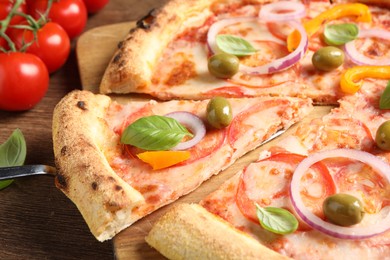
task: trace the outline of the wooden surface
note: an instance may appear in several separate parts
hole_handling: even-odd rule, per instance
[[[11,186],[0,192],[0,259],[111,259],[115,258],[112,248],[112,241],[100,243],[91,235],[77,208],[55,186],[52,177],[43,176],[19,179]],[[30,111],[16,113],[12,112],[0,111],[0,142],[4,142],[15,128],[20,128],[23,132],[26,139],[28,151],[26,163],[32,164],[38,163],[54,165],[52,146],[52,137],[51,124],[53,108],[64,95],[74,89],[80,89],[81,85],[75,51],[74,51],[76,39],[72,43],[73,49],[67,62],[63,68],[51,75],[49,89],[43,100]],[[160,0],[110,0],[109,4],[100,12],[89,17],[85,31],[100,26],[140,19],[151,9],[164,3]]]
[[[97,93],[99,84],[103,73],[116,48],[118,42],[122,40],[134,23],[121,23],[95,28],[87,32],[79,39],[76,52],[78,57],[80,76],[83,88],[91,91]],[[153,213],[140,221],[137,222],[116,236],[113,241],[115,255],[120,259],[158,259],[162,258],[158,252],[148,246],[144,240],[144,238],[149,231],[155,221],[173,205],[169,205]],[[226,170],[218,175],[210,179],[195,191],[188,195],[181,198],[178,202],[198,202],[208,194],[216,189],[226,180],[252,161],[256,160],[260,151],[274,144],[278,139],[273,141],[246,155]],[[310,120],[314,117],[319,117],[329,112],[330,107],[317,107],[311,115],[304,120]],[[122,103],[135,97],[130,95],[121,96],[117,95],[111,97],[119,99]],[[297,127],[296,126],[285,133],[287,134]]]

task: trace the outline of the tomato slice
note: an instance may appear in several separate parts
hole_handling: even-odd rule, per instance
[[[317,151],[322,150],[325,146],[329,149],[344,148],[356,149],[366,151],[370,151],[375,148],[375,143],[370,130],[367,126],[358,119],[350,118],[335,118],[330,119],[326,121],[325,126],[316,133],[316,139],[312,147],[312,151]],[[354,128],[353,132],[349,131]],[[344,144],[341,148],[340,144]]]
[[[231,146],[235,149],[235,144],[238,139],[245,135],[245,133],[254,128],[251,124],[253,124],[253,117],[255,114],[270,108],[273,107],[283,108],[283,106],[288,104],[288,100],[276,99],[270,99],[252,106],[248,109],[242,112],[235,116],[229,127],[228,132],[228,141]]]
[[[226,86],[224,87],[216,88],[208,91],[204,93],[205,96],[209,98],[211,98],[217,96],[225,97],[229,98],[233,97],[237,98],[246,97],[245,91],[242,87],[236,86]]]
[[[127,126],[128,126],[139,118],[149,116],[154,114],[152,110],[152,104],[148,103],[136,111],[128,115],[121,125],[121,126],[114,130],[118,135],[122,135],[123,132]]]
[[[357,197],[361,198],[364,206],[364,211],[370,214],[374,214],[379,212],[383,208],[390,205],[390,185],[386,179],[381,175],[379,174],[369,166],[363,163],[348,159],[338,158],[336,159],[329,159],[325,161],[328,168],[335,173],[333,178],[339,190],[343,192],[353,193]]]
[[[191,157],[187,160],[179,164],[178,165],[178,166],[182,165],[186,165],[194,162],[198,160],[206,157],[212,154],[218,150],[224,143],[226,138],[227,133],[226,129],[216,130],[218,129],[212,130],[208,129],[206,134],[204,138],[197,144],[188,150],[191,154]]]
[[[295,214],[292,208],[289,195],[289,187],[295,168],[306,156],[288,153],[279,153],[249,165],[242,173],[238,186],[236,196],[236,204],[243,215],[249,220],[258,223],[258,219],[256,213],[255,202],[263,207],[270,206],[285,208]],[[306,206],[315,214],[322,217],[322,203],[328,196],[335,193],[336,188],[332,178],[327,168],[321,163],[316,163],[304,177],[301,182],[301,195]],[[306,230],[306,225],[300,221],[299,230]]]

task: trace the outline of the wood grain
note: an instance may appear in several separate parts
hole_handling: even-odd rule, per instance
[[[77,46],[77,52],[81,81],[84,89],[97,93],[99,84],[103,73],[116,48],[118,42],[123,39],[126,34],[134,23],[121,23],[94,29],[84,34],[80,39]],[[114,246],[115,254],[118,259],[157,259],[164,258],[157,252],[148,246],[144,240],[144,238],[151,228],[154,222],[173,205],[169,205],[155,212],[134,224],[119,234],[114,239]],[[256,160],[260,152],[276,143],[278,139],[275,140],[247,154],[226,170],[208,180],[199,188],[195,191],[179,199],[178,202],[198,202],[208,194],[218,188],[222,183],[251,162]],[[331,107],[316,107],[314,111],[302,122],[307,122],[313,118],[320,117],[328,113]],[[121,98],[122,102],[133,98],[133,95],[119,96],[111,96],[115,99]],[[290,134],[298,125],[297,125],[284,134]]]
[[[35,260],[50,259],[82,260],[95,259],[114,259],[111,240],[100,244],[92,235],[75,205],[60,191],[56,188],[52,177],[46,176],[19,178],[9,187],[0,191],[0,259],[14,260],[23,259]],[[31,110],[23,112],[14,112],[0,111],[0,143],[4,142],[16,127],[21,129],[26,139],[27,147],[26,164],[34,164],[38,163],[54,165],[51,124],[52,120],[52,111],[61,98],[73,89],[80,89],[81,86],[75,49],[77,38],[72,40],[72,49],[69,59],[61,69],[51,75],[49,89],[42,101]],[[140,19],[153,8],[161,6],[166,1],[158,0],[110,0],[108,5],[102,10],[96,14],[89,16],[84,32],[103,25],[130,21]],[[3,87],[0,81],[0,89]]]

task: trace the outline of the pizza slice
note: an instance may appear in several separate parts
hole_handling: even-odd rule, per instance
[[[180,204],[163,216],[154,226],[146,239],[149,244],[170,259],[317,259],[387,259],[390,253],[390,146],[385,146],[377,140],[376,133],[383,124],[390,125],[390,113],[388,109],[378,109],[379,99],[387,82],[380,80],[366,80],[360,92],[342,99],[339,108],[333,109],[331,113],[322,118],[300,125],[293,134],[285,137],[276,145],[261,154],[259,160],[249,165],[226,182],[217,190],[206,197],[198,204]],[[382,131],[379,135],[379,139],[383,138],[389,134]]]
[[[208,99],[216,95],[227,97],[252,97],[262,95],[308,97],[318,104],[337,104],[337,100],[344,95],[339,86],[340,78],[344,70],[371,59],[377,64],[388,62],[389,48],[387,42],[389,32],[390,12],[383,7],[367,6],[349,1],[309,1],[187,1],[171,0],[161,9],[155,10],[139,21],[137,25],[121,43],[106,70],[100,86],[100,93],[146,93],[163,100],[178,99]],[[319,62],[313,62],[313,55],[328,45],[324,42],[323,33],[325,25],[345,24],[353,23],[361,30],[373,32],[353,41],[354,52],[347,51],[343,54],[342,48],[323,51],[314,58]],[[297,41],[293,51],[288,51],[287,38],[294,30],[298,30],[303,36]],[[285,17],[271,18],[280,11],[291,11],[293,18],[287,14]],[[305,26],[308,21],[314,21],[311,25]],[[216,62],[212,62],[212,57],[218,57]],[[310,33],[303,28],[310,28]],[[357,54],[363,57],[356,59]],[[346,2],[350,4],[337,4]]]
[[[311,99],[268,97],[233,99],[215,98],[211,100],[195,101],[173,101],[165,102],[133,100],[119,103],[104,95],[95,95],[87,91],[72,91],[55,108],[53,119],[53,136],[54,152],[57,169],[56,184],[77,206],[95,237],[101,241],[107,240],[142,217],[192,191],[213,175],[217,174],[231,165],[237,159],[260,145],[273,134],[282,129],[286,129],[312,111]]]

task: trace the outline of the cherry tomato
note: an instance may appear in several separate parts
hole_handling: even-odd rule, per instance
[[[49,15],[49,19],[53,22],[55,22],[61,25],[67,33],[70,39],[71,39],[81,34],[86,24],[88,14],[84,2],[81,0],[61,0],[53,2]],[[40,13],[44,13],[47,9],[48,1],[46,0],[36,0],[29,7],[29,11],[32,16],[36,19],[40,18]]]
[[[39,57],[45,64],[47,68],[50,73],[55,71],[61,67],[66,61],[69,55],[70,51],[70,40],[67,34],[63,28],[59,24],[52,22],[47,22],[42,28],[38,30],[37,35],[37,40],[31,45],[27,48],[26,52],[31,53]],[[16,29],[11,31],[10,36],[13,41],[18,49],[22,47],[24,43],[28,43],[34,41],[34,37],[33,32],[29,30],[24,30]]]
[[[1,20],[5,19],[11,10],[14,4],[14,1],[8,0],[0,0],[0,20]],[[14,16],[13,16],[10,22],[10,25],[14,25],[19,23],[25,19],[22,16],[16,15]],[[19,7],[17,10],[18,12],[25,13],[27,12],[27,7],[26,3],[23,2]]]
[[[88,13],[92,14],[97,12],[103,8],[109,1],[110,0],[83,0],[87,9]]]
[[[28,53],[13,52],[9,53],[0,53],[0,109],[12,111],[21,111],[30,109],[38,103],[43,97],[48,89],[49,79],[49,74],[45,65],[37,56]]]
[[[8,44],[6,40],[4,38],[0,37],[0,48],[2,48],[6,50],[8,50]]]

